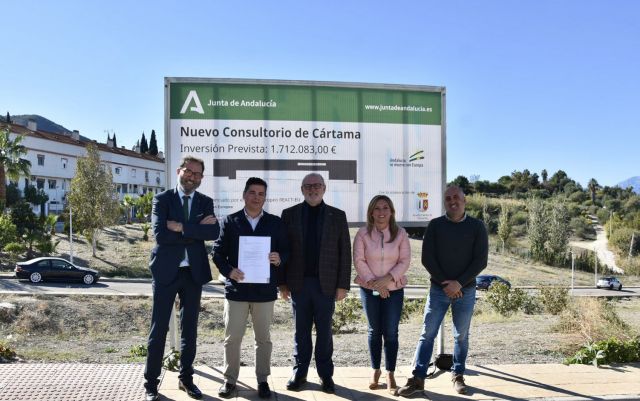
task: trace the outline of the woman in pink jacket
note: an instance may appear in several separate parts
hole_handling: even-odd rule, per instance
[[[384,338],[385,366],[387,373],[387,389],[393,393],[396,387],[394,375],[398,350],[398,329],[404,298],[404,287],[407,282],[405,274],[410,264],[410,247],[407,232],[396,224],[394,207],[390,198],[379,194],[370,201],[367,212],[367,226],[360,229],[355,237],[353,249],[355,267],[357,274],[355,281],[361,288],[361,299],[368,322],[368,343],[373,371],[369,389],[377,389],[380,376],[381,356]]]

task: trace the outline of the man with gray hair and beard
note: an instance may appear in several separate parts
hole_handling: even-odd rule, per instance
[[[345,212],[324,203],[323,198],[326,188],[323,177],[317,173],[311,173],[303,178],[301,189],[305,201],[282,212],[282,220],[286,228],[289,241],[290,257],[281,269],[280,293],[283,299],[291,298],[295,326],[294,355],[295,363],[292,376],[287,383],[287,389],[293,391],[300,390],[305,383],[313,349],[312,330],[314,323],[316,328],[315,361],[322,388],[325,393],[335,393],[335,385],[332,378],[334,370],[333,359],[332,321],[336,302],[345,298],[350,287],[351,259],[351,244]]]

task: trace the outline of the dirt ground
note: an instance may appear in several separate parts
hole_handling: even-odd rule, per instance
[[[2,302],[8,302],[17,306],[17,312],[12,315],[0,315],[0,340],[10,346],[24,361],[56,361],[98,363],[142,362],[145,358],[131,354],[134,348],[146,343],[151,305],[151,300],[147,298],[124,299],[115,297],[61,296],[57,297],[3,296]],[[575,336],[554,331],[558,317],[550,315],[525,315],[520,313],[506,319],[492,312],[480,301],[472,325],[468,363],[477,365],[503,363],[558,363],[577,346]],[[223,342],[222,299],[205,299],[201,309],[197,363],[220,367],[223,361]],[[360,319],[353,325],[354,331],[334,335],[334,361],[337,366],[369,366],[366,324],[359,310]],[[290,305],[278,299],[272,330],[273,353],[272,362],[274,366],[292,366],[293,331]],[[400,346],[398,365],[410,365],[422,325],[421,312],[417,312],[400,326]],[[616,301],[616,308],[624,319],[631,324],[633,330],[640,333],[640,299]],[[242,360],[245,365],[253,366],[253,334],[249,326],[243,342]],[[445,352],[452,352],[449,317],[445,329]]]

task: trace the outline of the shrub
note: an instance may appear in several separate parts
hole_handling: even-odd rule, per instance
[[[148,352],[146,344],[142,344],[138,345],[135,345],[130,348],[129,352],[131,357],[146,357]]]
[[[401,313],[401,317],[400,321],[404,322],[410,319],[412,316],[417,315],[421,316],[424,314],[424,310],[426,303],[426,298],[419,299],[405,299],[404,302],[403,308]]]
[[[561,287],[539,287],[540,297],[545,310],[552,315],[556,315],[566,309],[568,302],[569,298],[568,293],[568,289]]]
[[[602,299],[586,297],[582,298],[576,298],[560,316],[559,325],[559,329],[565,332],[578,334],[588,343],[600,341],[613,337],[623,339],[629,339],[633,338],[633,333],[630,333],[629,325],[622,320],[616,312],[612,304]]]
[[[5,343],[0,341],[0,363],[4,363],[12,361],[16,359],[17,357],[16,352],[12,349]]]
[[[2,213],[0,216],[0,246],[3,246],[12,242],[16,241],[17,237],[17,230],[15,225],[12,221],[10,216],[6,214]]]
[[[25,252],[26,250],[26,246],[22,243],[16,242],[12,242],[7,244],[6,244],[3,249],[10,254],[14,256],[16,256]]]
[[[573,217],[570,222],[570,226],[574,233],[574,235],[583,239],[594,239],[596,235],[595,231],[593,227],[587,219],[581,216],[579,217]]]
[[[362,307],[359,299],[355,297],[347,297],[340,302],[337,302],[336,305],[332,323],[332,333],[346,333],[355,331],[355,327],[351,327],[360,320]]]
[[[0,323],[10,323],[15,319],[17,311],[15,305],[10,303],[4,303],[0,304]]]
[[[149,238],[148,233],[151,227],[152,226],[148,223],[143,223],[141,226],[141,228],[143,232],[143,240],[147,241]]]
[[[47,302],[40,302],[38,304],[23,306],[20,311],[14,324],[15,332],[34,335],[41,334],[46,334],[48,335],[60,333],[60,326],[58,321],[54,320],[51,308]]]
[[[162,365],[166,370],[175,372],[179,370],[180,352],[176,350],[172,350],[163,357]]]
[[[541,314],[544,309],[539,298],[535,296],[531,296],[525,293],[524,295],[521,307],[522,310],[525,314],[530,315]]]
[[[612,234],[609,239],[609,242],[620,252],[625,255],[628,255],[629,249],[631,243],[631,239],[635,231],[634,242],[632,252],[633,255],[638,255],[640,252],[640,233],[630,228],[622,227],[623,228],[614,229]]]
[[[526,211],[522,210],[517,210],[512,216],[512,221],[513,225],[517,226],[526,224],[528,219],[528,215]]]
[[[522,305],[526,296],[523,290],[519,289],[510,289],[506,284],[494,282],[489,288],[486,299],[489,304],[500,314],[506,317],[510,316],[521,308]]]
[[[593,343],[588,343],[576,352],[572,357],[565,359],[565,364],[592,364],[597,367],[601,364],[640,362],[640,338],[636,338],[628,341],[621,341],[615,338],[609,338],[609,339]]]

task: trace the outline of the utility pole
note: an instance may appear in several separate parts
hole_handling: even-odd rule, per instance
[[[571,276],[571,295],[573,295],[574,291],[574,283],[575,265],[575,255],[573,251],[571,253],[571,269],[572,267]]]

